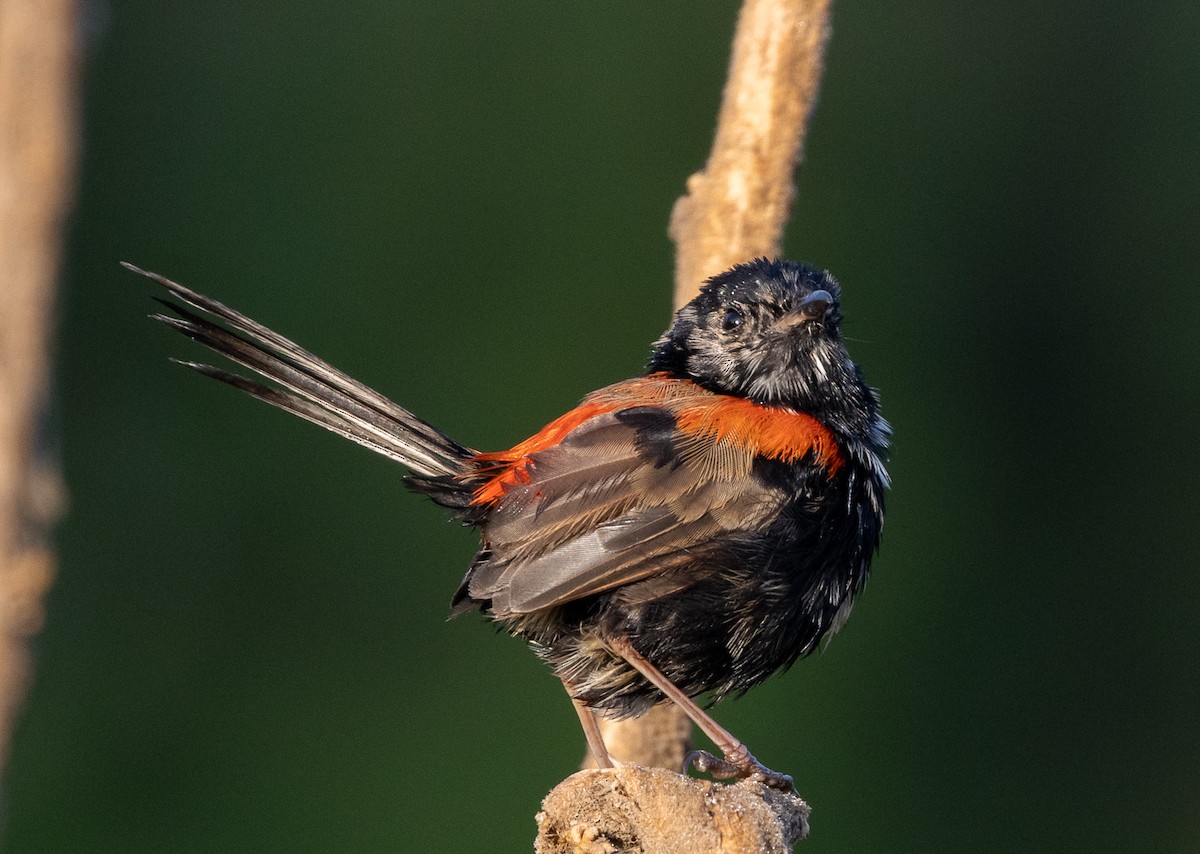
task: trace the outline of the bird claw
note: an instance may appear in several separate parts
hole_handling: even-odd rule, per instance
[[[719,759],[707,751],[701,750],[692,751],[685,759],[684,767],[685,773],[690,766],[702,773],[706,773],[719,780],[734,779],[749,779],[786,792],[795,792],[793,777],[769,769],[755,758],[745,747],[741,746],[737,752]]]

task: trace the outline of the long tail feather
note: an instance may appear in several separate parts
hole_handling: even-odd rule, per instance
[[[122,261],[125,268],[153,280],[195,311],[168,300],[158,300],[175,315],[159,313],[150,316],[275,384],[271,386],[200,362],[180,361],[185,366],[226,383],[403,464],[419,475],[438,478],[463,473],[466,461],[475,454],[397,404],[335,368],[288,339],[220,303],[161,276]]]

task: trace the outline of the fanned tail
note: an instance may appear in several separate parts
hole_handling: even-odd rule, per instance
[[[177,360],[181,364],[240,389],[257,398],[300,417],[405,465],[420,477],[413,479],[415,488],[432,493],[445,491],[449,484],[431,490],[431,482],[464,474],[474,453],[397,404],[335,368],[293,342],[219,302],[154,273],[122,261],[124,267],[156,282],[196,312],[169,300],[157,300],[173,314],[156,313],[150,316],[272,382],[272,386],[207,364]]]

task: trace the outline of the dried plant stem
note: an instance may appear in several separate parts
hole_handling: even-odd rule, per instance
[[[0,767],[5,760],[15,721],[31,679],[28,641],[40,628],[55,560],[47,534],[64,501],[57,468],[40,433],[49,394],[49,345],[54,286],[59,266],[62,225],[73,180],[76,143],[77,9],[73,0],[5,0],[0,3],[0,268],[4,278],[0,288]]]
[[[671,216],[670,234],[676,245],[675,307],[680,307],[694,296],[703,280],[739,262],[761,255],[776,256],[793,197],[793,174],[819,88],[823,51],[828,36],[830,0],[746,0],[740,13],[713,148],[704,170],[689,177],[686,194],[677,201]],[[648,766],[678,769],[690,748],[691,724],[679,709],[667,705],[640,719],[600,722],[606,743],[614,758]]]
[[[704,170],[689,177],[686,195],[677,200],[668,230],[677,247],[675,302],[678,307],[692,298],[703,280],[737,263],[758,256],[779,254],[779,242],[790,211],[794,191],[793,172],[801,153],[807,122],[817,99],[828,32],[829,0],[746,0],[740,14],[713,147]]]

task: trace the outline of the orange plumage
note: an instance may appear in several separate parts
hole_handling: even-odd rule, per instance
[[[635,407],[658,406],[674,415],[679,431],[700,440],[729,443],[758,456],[793,463],[812,453],[816,462],[834,475],[844,463],[833,433],[812,416],[783,407],[760,404],[746,398],[715,394],[688,380],[675,378],[659,372],[612,385],[588,395],[580,405],[555,419],[532,436],[505,451],[479,453],[473,458],[488,479],[473,492],[473,505],[495,504],[511,487],[530,483],[529,467],[534,455],[559,444],[567,435],[597,415]]]

